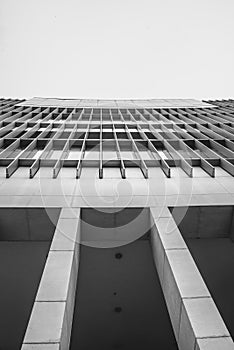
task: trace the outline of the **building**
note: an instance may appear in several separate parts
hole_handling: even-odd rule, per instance
[[[0,349],[5,350],[123,349],[198,350],[234,350],[234,221],[234,101],[160,100],[98,100],[33,98],[29,100],[0,99],[0,268],[1,274],[0,331]]]

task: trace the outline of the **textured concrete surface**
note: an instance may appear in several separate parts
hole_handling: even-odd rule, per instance
[[[224,336],[229,339],[228,346],[234,349],[234,345],[231,340],[229,332],[203,280],[177,226],[173,218],[168,212],[164,210],[164,217],[158,218],[160,210],[151,208],[151,220],[156,224],[151,233],[152,249],[155,263],[159,276],[173,328],[178,344],[180,350],[194,350],[199,338],[216,338],[222,342]],[[205,349],[205,345],[200,343],[200,349]],[[178,219],[178,209],[176,213]]]
[[[80,210],[75,211],[77,215],[76,219],[72,218],[63,218],[71,215],[67,210],[62,209],[45,266],[36,297],[34,305],[24,339],[24,346],[35,345],[58,345],[60,350],[68,350],[69,348],[75,299],[76,284],[78,275],[79,255],[80,229]],[[61,226],[65,219],[66,225]],[[73,244],[66,244],[71,241]],[[61,240],[61,236],[66,238]]]
[[[222,338],[214,338],[202,339],[198,339],[197,342],[195,350],[233,350],[233,342],[231,338],[229,337],[226,337]]]
[[[207,178],[206,174],[203,170],[197,177],[190,179],[186,174],[179,171],[179,175],[168,179],[164,174],[160,168],[149,174],[149,179],[140,178],[137,170],[134,177],[134,168],[132,168],[132,177],[124,180],[116,178],[103,179],[91,178],[97,169],[89,168],[90,178],[85,170],[79,180],[75,179],[75,169],[70,168],[66,168],[62,170],[57,179],[51,179],[51,168],[41,168],[32,180],[25,177],[28,172],[28,167],[20,168],[14,173],[10,179],[6,179],[4,172],[0,177],[0,207],[7,207],[75,207],[114,207],[137,206],[141,207],[148,206],[171,206],[206,205],[221,205],[234,204],[234,193],[232,187],[224,186],[227,180],[233,181],[233,177],[225,172],[215,178]]]

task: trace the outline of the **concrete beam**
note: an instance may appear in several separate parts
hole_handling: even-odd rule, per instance
[[[154,224],[151,234],[151,241],[154,260],[161,284],[176,339],[180,350],[197,350],[218,349],[218,344],[224,344],[224,347],[219,348],[231,350],[234,349],[234,344],[214,302],[187,247],[177,226],[169,211],[158,207],[156,208],[151,208],[151,223]],[[210,344],[214,344],[213,349]],[[213,338],[215,338],[215,345]]]
[[[61,212],[53,239],[47,260],[41,280],[36,298],[28,325],[23,343],[22,350],[36,349],[55,350],[68,350],[69,347],[75,299],[75,292],[78,273],[79,259],[80,223],[80,209],[73,210],[64,208]]]

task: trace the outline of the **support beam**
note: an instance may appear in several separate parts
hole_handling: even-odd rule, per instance
[[[69,209],[65,207],[61,212],[56,228],[46,263],[40,283],[26,332],[23,341],[22,350],[27,350],[31,348],[45,349],[54,348],[55,345],[59,349],[69,349],[75,301],[76,288],[78,276],[80,253],[80,208]]]
[[[113,128],[113,132],[115,141],[117,157],[120,162],[120,170],[122,178],[125,179],[126,177],[126,175],[125,166],[122,158],[120,149],[118,140],[115,127],[113,117],[111,112],[111,119]]]
[[[86,149],[86,140],[87,140],[90,128],[90,123],[92,116],[91,114],[87,125],[87,126],[81,150],[80,157],[78,161],[78,164],[76,170],[76,178],[79,179],[81,175],[82,168],[82,164],[84,157]]]
[[[120,110],[121,117],[124,124],[125,129],[127,136],[131,143],[132,147],[132,151],[133,151],[135,155],[137,160],[139,161],[139,165],[144,177],[147,178],[148,178],[148,169],[145,163],[140,154],[137,146],[126,123],[125,122],[121,111]]]
[[[137,123],[133,115],[131,114],[132,119],[135,124],[136,122],[136,125],[137,129],[141,136],[144,141],[145,139],[148,143],[148,147],[152,154],[156,162],[155,161],[156,166],[160,166],[160,167],[168,178],[170,178],[171,174],[171,170],[167,163],[165,161],[160,155],[157,150],[149,139],[145,133],[142,129],[140,125],[138,124]],[[155,155],[156,153],[156,157]]]
[[[182,157],[170,144],[158,133],[156,132],[154,128],[150,125],[150,129],[153,135],[162,142],[165,148],[170,154],[175,163],[176,166],[180,166],[185,173],[190,177],[193,177],[193,170],[192,166],[188,163],[189,162]]]

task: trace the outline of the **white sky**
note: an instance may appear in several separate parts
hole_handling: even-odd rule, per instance
[[[35,96],[49,97],[96,98],[234,98],[234,0],[58,0],[0,0],[0,97],[23,97],[27,98]]]

